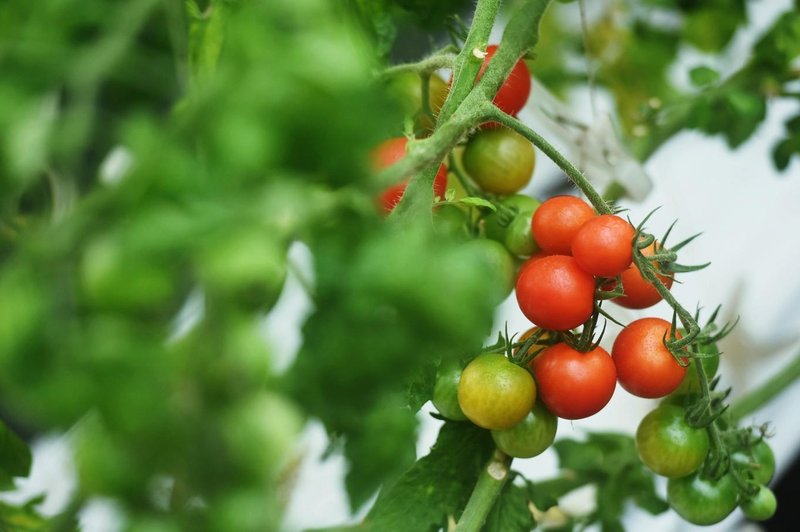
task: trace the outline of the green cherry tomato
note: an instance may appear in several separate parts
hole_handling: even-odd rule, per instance
[[[775,459],[773,451],[763,438],[748,451],[743,449],[734,451],[731,455],[731,460],[733,464],[743,470],[751,473],[753,481],[758,484],[766,485],[772,480],[775,470]]]
[[[463,167],[483,190],[500,195],[508,195],[519,191],[529,183],[535,166],[535,153],[532,144],[519,134],[506,127],[479,130],[468,142],[462,156]]]
[[[445,363],[438,369],[433,395],[432,402],[441,415],[448,419],[456,421],[461,421],[467,419],[458,402],[458,389],[461,376],[462,370],[458,365],[450,363]]]
[[[460,241],[465,240],[469,237],[467,229],[467,213],[461,208],[452,204],[438,205],[433,211],[433,226],[436,233],[444,237],[449,237]]]
[[[528,257],[537,252],[539,248],[532,236],[531,223],[533,215],[540,204],[538,200],[529,196],[516,194],[500,200],[502,204],[517,212],[508,224],[503,225],[502,220],[509,214],[496,211],[488,215],[484,220],[484,229],[487,237],[502,243],[514,255],[520,257]]]
[[[458,389],[458,401],[462,410],[469,420],[481,427],[492,430],[499,430],[509,428],[523,420],[533,407],[536,397],[536,388],[532,375],[525,369],[515,364],[502,354],[481,354],[468,364],[462,373]]]
[[[667,499],[670,505],[682,518],[691,523],[704,526],[715,524],[723,520],[736,508],[738,492],[736,482],[730,474],[725,475],[717,481],[706,479],[698,474],[669,480],[667,484]]]
[[[497,286],[496,299],[498,303],[505,299],[513,291],[516,274],[516,265],[514,259],[509,253],[503,245],[493,240],[482,238],[478,238],[469,241],[463,245],[473,248],[479,257],[489,266],[492,273],[492,280]]]
[[[656,474],[671,478],[684,477],[696,471],[704,461],[709,449],[709,439],[706,429],[691,427],[685,419],[685,412],[681,407],[670,404],[661,404],[642,419],[636,431],[635,440],[637,451],[643,463]]]
[[[501,430],[495,430],[491,432],[493,440],[499,449],[507,455],[518,458],[528,458],[536,456],[542,453],[553,443],[557,430],[558,418],[548,410],[541,401],[536,401],[533,408],[523,420],[507,429]]]
[[[746,498],[740,502],[740,507],[747,518],[758,521],[763,521],[769,519],[774,515],[777,508],[777,501],[774,493],[767,486],[760,485],[757,493],[751,497]]]

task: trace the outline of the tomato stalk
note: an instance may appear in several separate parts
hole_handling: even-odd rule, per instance
[[[589,182],[581,171],[573,164],[551,144],[539,134],[515,118],[505,113],[490,103],[487,103],[486,114],[492,119],[514,130],[529,140],[557,165],[586,196],[596,211],[600,214],[613,214],[613,210]]]
[[[488,462],[481,472],[475,487],[465,508],[455,528],[455,532],[476,532],[480,531],[487,517],[510,476],[510,468],[513,458],[496,449]]]
[[[391,78],[392,76],[406,72],[412,72],[420,74],[429,74],[437,70],[453,68],[456,58],[455,50],[453,45],[450,45],[442,49],[417,62],[394,65],[383,70],[379,75],[384,78]]]

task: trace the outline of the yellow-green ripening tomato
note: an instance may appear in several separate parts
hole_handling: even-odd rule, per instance
[[[502,354],[481,354],[468,364],[462,373],[458,388],[458,402],[463,412],[470,421],[483,428],[497,430],[509,428],[523,420],[533,407],[536,397],[536,388],[533,378],[528,370],[515,364]]]
[[[464,168],[478,185],[487,192],[502,195],[512,194],[522,189],[530,182],[535,165],[535,152],[532,144],[519,134],[507,128],[501,127],[480,130],[471,137],[465,148],[462,158]]]
[[[410,117],[415,118],[415,126],[417,130],[432,131],[435,125],[435,120],[429,115],[422,113],[422,78],[415,72],[403,72],[393,76],[389,81],[387,87],[391,96],[397,99],[405,113]],[[449,90],[447,83],[434,73],[430,75],[428,89],[428,102],[430,111],[436,116],[446,100]]]

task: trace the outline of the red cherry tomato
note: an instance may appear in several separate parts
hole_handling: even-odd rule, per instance
[[[637,320],[631,323],[619,333],[613,345],[612,356],[621,386],[629,392],[639,397],[654,398],[662,397],[674,391],[681,383],[686,373],[686,368],[679,364],[664,344],[664,339],[669,336],[671,324],[663,319],[650,317]],[[680,339],[680,333],[676,331],[676,337]]]
[[[377,171],[391,166],[405,157],[408,139],[403,136],[385,141],[377,146],[371,153],[371,159],[372,167]],[[388,214],[401,200],[408,183],[408,178],[387,188],[381,193],[379,199],[384,211]],[[433,188],[434,197],[444,198],[447,187],[447,168],[441,164],[434,179]]]
[[[635,230],[628,222],[617,216],[611,215],[600,215],[589,220],[581,226],[573,238],[571,244],[572,255],[584,270],[596,276],[614,277],[622,273],[631,265],[632,255],[632,246]]]
[[[579,326],[591,316],[594,308],[594,293],[595,285],[594,278],[579,267],[574,258],[561,255],[553,255],[526,262],[518,277],[516,285],[516,296],[521,310],[525,316],[535,324],[546,329],[564,331]]]
[[[635,309],[644,309],[656,304],[663,298],[654,287],[643,276],[635,264],[631,264],[621,275],[622,286],[625,295],[610,300],[623,307]],[[658,277],[667,289],[671,288],[673,282],[673,278],[668,276],[658,275]],[[642,250],[643,256],[651,256],[654,252],[655,246],[654,244]],[[614,285],[610,285],[612,289]]]
[[[543,251],[556,254],[570,255],[572,240],[582,225],[597,216],[591,206],[579,198],[565,195],[552,197],[541,204],[532,218],[532,232],[535,240]]]
[[[520,58],[513,68],[509,76],[504,82],[493,99],[493,103],[504,112],[511,115],[516,115],[524,106],[529,96],[531,87],[531,75],[524,61]],[[498,45],[489,45],[486,50],[486,54],[476,79],[480,79],[491,59],[498,49]]]
[[[539,398],[553,414],[565,419],[581,419],[599,412],[610,400],[616,387],[617,377],[613,361],[607,352],[599,346],[584,354],[564,343],[558,343],[546,349],[532,360],[532,364],[538,387]]]

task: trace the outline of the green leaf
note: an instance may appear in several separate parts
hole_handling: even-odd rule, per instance
[[[428,401],[432,398],[435,385],[437,368],[434,360],[428,360],[423,362],[415,373],[407,389],[407,395],[408,405],[412,412],[416,412]]]
[[[357,509],[370,497],[383,482],[389,482],[414,462],[417,421],[415,415],[398,400],[389,400],[376,406],[367,413],[362,427],[356,432],[349,434],[345,446],[345,454],[350,465],[345,480],[345,484],[352,508]]]
[[[483,198],[477,197],[469,196],[458,200],[458,202],[466,205],[486,208],[492,211],[497,211],[497,207],[491,202]]]
[[[15,477],[26,477],[30,472],[32,457],[31,452],[27,444],[20,438],[0,419],[0,468],[9,475]]]
[[[536,522],[529,508],[528,492],[525,487],[517,485],[512,482],[507,482],[487,517],[484,527],[482,528],[483,532],[528,532],[536,526]]]
[[[365,519],[367,530],[401,532],[419,532],[434,531],[446,526],[448,515],[457,516],[465,505],[475,485],[479,474],[492,452],[494,447],[489,432],[469,423],[445,423],[441,429],[436,443],[429,454],[418,461],[392,485],[385,488],[379,495],[374,506]]]
[[[699,66],[691,69],[689,73],[690,79],[695,86],[701,87],[713,84],[719,80],[720,76],[716,70],[706,66]]]
[[[797,136],[783,139],[774,146],[772,153],[772,157],[776,168],[781,171],[785,170],[789,165],[793,156],[800,154],[800,135]]]

